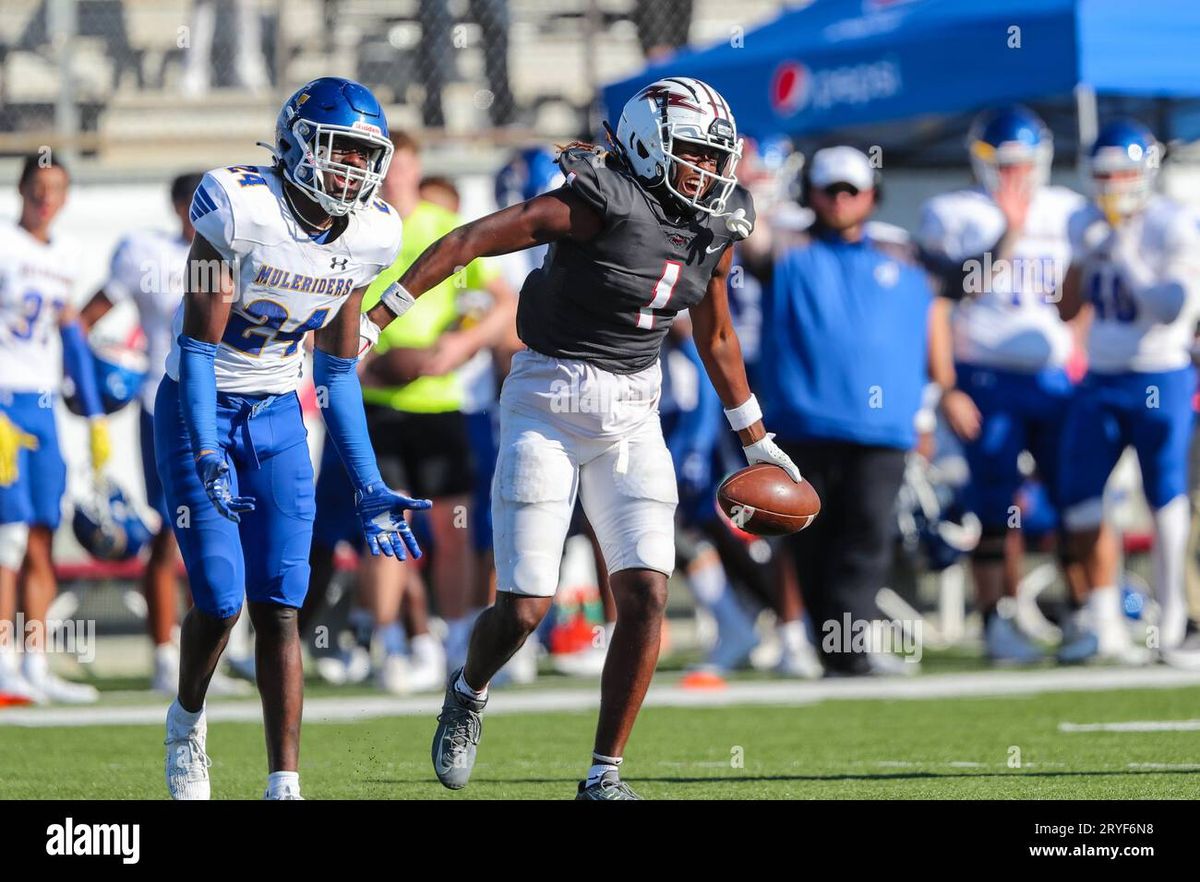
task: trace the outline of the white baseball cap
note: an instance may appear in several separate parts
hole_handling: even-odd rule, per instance
[[[812,157],[809,179],[814,187],[823,188],[839,183],[847,183],[861,191],[873,189],[875,185],[875,176],[868,157],[860,151],[850,146],[835,146],[816,151]]]

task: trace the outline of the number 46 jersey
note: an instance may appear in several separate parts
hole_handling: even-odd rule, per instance
[[[231,266],[235,281],[235,301],[214,362],[218,391],[242,394],[281,394],[296,390],[302,372],[303,336],[330,323],[352,291],[367,285],[396,258],[401,239],[401,222],[394,209],[378,198],[368,207],[350,214],[340,234],[321,243],[294,216],[286,198],[282,176],[271,167],[237,166],[207,172],[195,193],[189,215],[198,235],[204,237]],[[179,380],[179,336],[182,332],[183,304],[174,316],[173,345],[165,367],[170,378]]]

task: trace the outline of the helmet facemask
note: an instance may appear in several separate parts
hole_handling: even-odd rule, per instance
[[[1053,144],[1047,135],[1036,146],[1016,141],[995,146],[981,139],[974,140],[970,146],[970,158],[973,171],[980,184],[990,193],[995,193],[1000,187],[1000,169],[1008,165],[1032,165],[1028,186],[1031,192],[1045,185],[1049,180],[1053,155]]]
[[[331,216],[342,216],[370,203],[387,172],[394,148],[390,140],[370,128],[376,128],[360,123],[350,126],[333,125],[297,119],[291,127],[291,133],[301,147],[301,158],[287,178],[304,191]],[[367,163],[365,168],[334,160],[335,140],[351,140],[366,148]],[[353,182],[359,182],[357,192],[351,192]],[[334,183],[334,177],[342,178],[341,185]]]
[[[667,160],[663,183],[666,189],[685,206],[718,217],[728,214],[725,207],[737,184],[736,168],[742,156],[743,139],[734,140],[732,127],[723,120],[717,120],[712,127],[724,123],[725,132],[703,132],[694,125],[672,122],[662,126],[663,153]],[[680,157],[676,152],[676,144],[693,144],[716,149],[721,154],[715,171],[709,171]],[[700,176],[696,194],[689,196],[675,187],[676,166],[692,171]]]
[[[1149,201],[1158,169],[1158,145],[1153,145],[1141,156],[1133,159],[1125,149],[1115,147],[1098,150],[1096,155],[1087,159],[1088,178],[1092,197],[1112,226],[1141,211]],[[1133,174],[1112,176],[1121,172],[1137,172]]]

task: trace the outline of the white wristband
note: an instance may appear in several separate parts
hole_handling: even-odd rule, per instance
[[[744,403],[733,409],[725,409],[724,412],[733,431],[740,431],[749,427],[762,419],[762,411],[753,393]]]
[[[414,305],[416,299],[397,281],[388,286],[381,296],[381,301],[398,319]]]

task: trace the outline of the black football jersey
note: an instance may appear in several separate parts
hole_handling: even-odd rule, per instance
[[[587,361],[614,373],[629,374],[653,365],[676,313],[700,303],[717,265],[736,236],[726,228],[725,219],[690,210],[678,213],[641,187],[612,154],[572,147],[561,154],[559,162],[568,186],[603,218],[603,229],[587,243],[564,239],[552,244],[543,265],[528,276],[520,293],[517,320],[519,336],[529,348],[549,356]],[[726,211],[742,209],[753,224],[754,210],[750,194],[739,185],[729,199]]]

